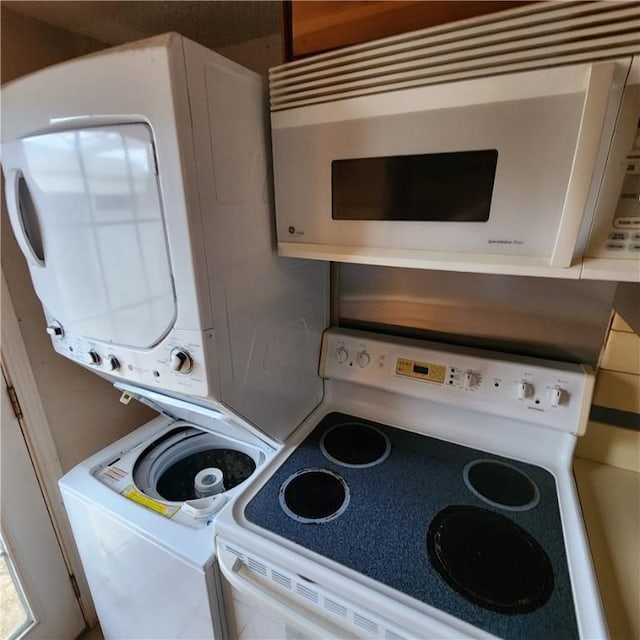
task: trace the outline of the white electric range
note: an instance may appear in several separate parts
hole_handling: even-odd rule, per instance
[[[326,385],[326,398],[232,505],[216,519],[218,557],[225,581],[225,603],[238,638],[504,638],[605,638],[607,634],[571,468],[574,446],[587,421],[594,380],[588,367],[332,328],[324,336],[320,370]]]

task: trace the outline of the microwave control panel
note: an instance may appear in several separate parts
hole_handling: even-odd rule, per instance
[[[640,126],[636,131],[631,153],[625,158],[625,172],[622,187],[613,219],[613,226],[609,233],[606,241],[605,248],[608,252],[623,252],[627,251],[640,252]]]

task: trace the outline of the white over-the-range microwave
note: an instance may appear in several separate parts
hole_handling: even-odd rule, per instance
[[[483,63],[481,57],[489,58],[486,41],[471,60],[473,33],[461,34],[456,49],[449,31],[426,30],[408,38],[397,38],[283,65],[270,71],[270,79],[278,248],[284,256],[430,269],[640,282],[640,61],[638,44],[628,46],[616,36],[616,49],[598,57],[592,51],[527,62],[525,50]],[[465,60],[456,61],[460,47],[470,47]]]

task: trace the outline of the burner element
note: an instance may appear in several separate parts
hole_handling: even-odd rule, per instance
[[[368,467],[381,463],[390,455],[391,445],[387,436],[375,427],[356,422],[348,422],[335,425],[324,433],[320,442],[320,447],[324,455],[331,461],[344,466],[361,468]]]
[[[289,517],[302,523],[323,523],[337,518],[348,506],[350,494],[347,484],[341,476],[331,470],[317,468],[300,470],[287,478],[280,488],[279,495],[280,506]]]
[[[537,486],[524,472],[509,464],[500,461],[484,459],[470,462],[464,468],[463,475],[465,483],[470,490],[479,498],[490,505],[513,511],[525,511],[533,508],[538,504],[540,496]]]
[[[470,601],[486,609],[508,614],[529,613],[543,605],[553,590],[554,578],[549,558],[534,538],[522,528],[506,517],[488,510],[469,506],[450,506],[439,512],[429,526],[427,537],[427,549],[431,563],[448,584]]]

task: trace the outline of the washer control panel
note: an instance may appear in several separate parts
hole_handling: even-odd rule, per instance
[[[320,369],[322,377],[348,381],[406,395],[541,423],[575,433],[584,428],[588,414],[593,386],[593,374],[584,366],[422,341],[408,340],[355,331],[331,329],[325,332]]]

